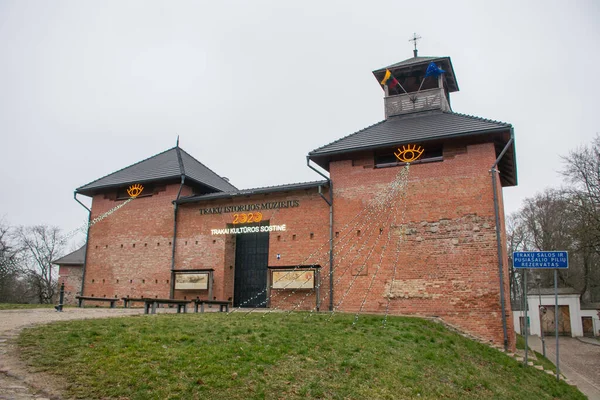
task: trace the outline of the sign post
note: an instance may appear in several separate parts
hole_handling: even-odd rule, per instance
[[[525,298],[524,301],[524,320],[525,350],[524,365],[528,365],[528,345],[529,327],[528,310],[527,287],[527,271],[523,271],[524,293]]]
[[[559,316],[558,303],[558,282],[557,284],[558,269],[568,269],[568,251],[525,251],[523,252],[513,252],[513,267],[520,269],[554,269],[555,305],[555,313],[554,317],[556,344],[556,378],[560,381],[559,368],[559,348],[558,325]],[[526,343],[525,354],[525,363],[527,363],[527,317],[525,319],[525,339]],[[526,274],[525,275],[525,315],[527,316],[527,299]],[[540,331],[544,328],[540,325]]]
[[[557,381],[560,380],[559,375],[559,338],[558,329],[559,315],[558,298],[557,273],[557,269],[555,269],[554,272],[555,295],[555,329],[556,351],[556,358],[557,376]]]

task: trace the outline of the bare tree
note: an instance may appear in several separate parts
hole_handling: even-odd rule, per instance
[[[41,303],[49,303],[53,302],[57,291],[57,281],[58,275],[55,267],[51,262],[59,257],[63,254],[64,244],[58,227],[51,227],[44,225],[38,225],[30,227],[19,227],[15,233],[15,237],[20,246],[23,250],[23,261],[26,278],[37,299]]]
[[[507,220],[507,232],[509,251],[520,250],[536,250],[540,251],[561,250],[569,250],[569,269],[559,271],[559,285],[572,287],[581,293],[584,301],[600,301],[600,225],[600,135],[589,144],[573,151],[563,158],[564,166],[562,173],[565,178],[566,187],[562,189],[549,189],[525,200],[521,209]],[[545,288],[553,284],[552,271],[537,270],[527,272],[532,284],[541,283]],[[518,296],[519,276],[512,270],[511,281],[511,295]]]
[[[522,251],[527,250],[527,244],[529,240],[529,233],[524,224],[519,213],[513,213],[506,218],[506,227],[507,241],[509,261],[509,265],[512,265],[512,256],[515,251]],[[512,304],[517,304],[522,301],[523,295],[522,278],[521,280],[522,274],[514,268],[510,268],[509,271],[510,293]]]
[[[572,252],[574,245],[573,231],[576,227],[576,222],[573,217],[568,194],[555,189],[546,189],[545,191],[525,200],[519,216],[527,233],[526,249],[534,251],[556,251],[563,250]],[[535,272],[529,271],[532,285],[535,281],[545,287],[551,286],[553,281],[553,272],[549,270],[536,270]],[[571,268],[567,270],[560,270],[558,276],[562,286],[575,286],[573,283],[577,268]]]
[[[11,229],[4,221],[0,220],[0,302],[20,302],[19,294],[21,291],[19,287],[21,282],[20,277],[19,261],[20,251],[11,241]]]
[[[600,259],[600,136],[596,135],[591,144],[576,149],[563,158],[564,166],[562,172],[570,185],[568,191],[570,195],[570,207],[575,211],[574,215],[577,219],[577,230],[573,232],[577,249],[583,265],[583,295],[590,301],[600,301],[600,270],[598,266]]]
[[[569,201],[564,192],[553,189],[547,189],[545,191],[525,200],[524,205],[520,212],[520,217],[528,234],[526,246],[531,250],[537,250],[541,251],[552,250],[568,250],[572,240],[570,230],[573,226],[573,221],[569,211]]]

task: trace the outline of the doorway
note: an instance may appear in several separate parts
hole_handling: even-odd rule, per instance
[[[584,316],[583,318],[582,316],[582,321],[583,335],[589,337],[594,337],[593,326],[593,318],[590,316]]]
[[[555,305],[543,305],[544,311],[540,310],[541,325],[545,335],[550,335],[555,333]],[[559,335],[571,336],[571,327],[569,305],[559,305],[558,331]]]
[[[234,300],[233,305],[236,307],[266,307],[267,293],[267,286],[269,243],[269,232],[257,232],[255,233],[244,233],[236,235],[234,293]],[[243,227],[260,226],[268,226],[268,222],[259,224],[247,224]]]

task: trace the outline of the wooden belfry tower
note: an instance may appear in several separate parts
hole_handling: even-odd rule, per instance
[[[449,94],[459,90],[450,57],[418,57],[415,49],[415,57],[393,64],[388,67],[372,71],[379,83],[383,82],[383,88],[385,92],[385,118],[392,116],[421,111],[434,110],[451,111],[450,98]],[[436,72],[427,75],[432,62],[439,68]],[[390,75],[386,81],[386,74]]]

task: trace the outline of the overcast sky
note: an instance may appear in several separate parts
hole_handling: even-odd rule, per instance
[[[370,71],[412,57],[411,34],[420,34],[419,56],[451,56],[460,91],[451,95],[453,111],[511,123],[515,129],[519,187],[504,189],[506,212],[516,211],[524,199],[545,188],[560,185],[561,155],[589,142],[600,130],[600,78],[600,1],[442,1],[138,1],[0,1],[0,217],[12,225],[50,224],[69,231],[84,223],[88,213],[72,199],[75,188],[174,146],[178,134],[182,148],[241,189],[321,179],[304,164],[307,152],[383,119],[383,91]]]

